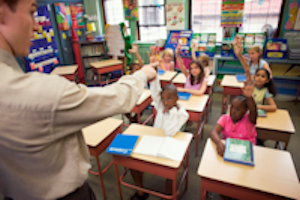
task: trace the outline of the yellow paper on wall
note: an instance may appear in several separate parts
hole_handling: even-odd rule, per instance
[[[79,36],[83,35],[82,34],[80,30],[77,30],[77,35]]]
[[[62,33],[62,37],[65,41],[67,37],[65,33]]]
[[[38,38],[38,33],[36,32],[34,32],[34,39],[37,40]]]
[[[47,32],[45,31],[43,31],[43,37],[46,38],[47,36]]]
[[[37,32],[42,33],[43,31],[43,27],[41,26],[39,26],[39,31]]]
[[[54,36],[54,32],[53,29],[49,29],[51,30],[49,31],[52,38]]]
[[[50,43],[52,42],[52,38],[50,34],[48,32],[47,37],[47,42]]]

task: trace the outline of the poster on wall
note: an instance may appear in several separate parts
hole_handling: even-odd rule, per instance
[[[72,23],[72,19],[70,11],[70,8],[68,3],[54,3],[55,10],[57,22],[59,30],[65,31],[69,30],[70,27]]]
[[[286,14],[286,18],[285,25],[284,27],[285,31],[300,31],[300,0],[290,0],[288,4],[288,10]]]
[[[221,26],[224,27],[241,27],[243,21],[244,5],[244,0],[223,0],[222,3],[221,22]]]
[[[138,19],[138,4],[137,0],[123,0],[124,14],[125,20],[137,21]]]
[[[72,25],[73,25],[75,29],[81,29],[85,27],[84,18],[84,9],[83,4],[71,3],[70,2],[70,6],[72,21]]]
[[[170,48],[174,50],[176,49],[178,42],[180,42],[182,46],[181,49],[181,56],[191,56],[190,47],[191,42],[193,33],[193,31],[189,30],[181,31],[176,30],[178,31],[170,31],[169,35],[166,41],[165,48]]]
[[[192,49],[192,45],[195,44],[195,52],[197,57],[202,53],[204,53],[208,55],[209,57],[213,57],[215,55],[216,39],[216,33],[194,33],[192,39],[190,46]]]
[[[72,25],[75,26],[75,29],[81,29],[85,27],[84,17],[84,13],[83,4],[73,3],[54,3],[55,12],[56,14],[56,18],[59,30],[63,31],[67,31],[70,30]]]
[[[166,7],[166,22],[167,30],[184,30],[185,28],[185,13],[184,4],[182,3],[178,4],[167,4]]]

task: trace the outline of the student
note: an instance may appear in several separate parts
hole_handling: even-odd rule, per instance
[[[202,52],[198,58],[196,57],[195,48],[195,43],[193,43],[192,48],[192,58],[193,60],[197,60],[201,62],[201,63],[204,68],[205,73],[205,77],[207,77],[208,78],[211,73],[211,70],[209,64],[209,56],[207,54],[203,53]]]
[[[159,70],[174,71],[174,63],[173,58],[174,60],[174,54],[172,49],[168,48],[164,50],[162,55],[162,59],[160,61]],[[151,56],[157,55],[156,54],[156,47],[154,46],[150,46],[151,52]]]
[[[217,123],[213,129],[210,136],[213,141],[216,145],[218,154],[222,156],[226,147],[220,138],[219,135],[222,131],[223,139],[230,138],[234,138],[238,139],[247,140],[256,145],[256,137],[257,135],[255,126],[257,117],[257,110],[256,105],[252,97],[254,86],[249,84],[245,84],[245,88],[243,90],[243,96],[237,96],[231,101],[230,114],[225,114],[220,117]],[[250,112],[246,112],[249,108]]]
[[[134,62],[129,64],[130,69],[130,73],[132,74],[136,71],[140,69],[143,65],[143,62],[140,55],[139,56],[138,50],[139,46],[137,45],[133,45],[132,49],[129,49],[129,52],[134,54],[136,57],[138,61],[138,63],[136,63]]]
[[[258,68],[254,77],[254,83],[255,89],[254,87],[253,97],[258,109],[260,109],[271,112],[276,111],[277,107],[275,102],[273,98],[274,95],[275,97],[277,92],[273,79],[270,78],[270,72],[264,68],[260,68],[259,70]],[[264,100],[266,100],[267,101],[269,105],[264,105]]]
[[[177,62],[181,70],[181,71],[187,78],[184,88],[177,88],[179,92],[185,92],[190,93],[193,95],[201,96],[202,95],[206,92],[208,79],[205,76],[204,70],[202,65],[199,61],[195,60],[192,61],[189,65],[189,71],[186,69],[183,63],[182,59],[180,55],[180,50],[181,44],[178,44],[176,51]]]
[[[157,114],[155,119],[154,126],[156,128],[161,128],[165,130],[165,134],[170,137],[174,136],[187,121],[189,116],[186,110],[181,106],[177,102],[178,98],[176,86],[171,84],[167,85],[161,90],[160,82],[157,74],[156,79],[152,82],[150,84],[151,97],[152,97]],[[143,173],[135,170],[131,170],[132,176],[136,185],[143,188],[143,183],[142,179]],[[149,194],[138,191],[135,195],[131,197],[131,200],[143,200],[147,198]],[[166,194],[172,194],[172,183],[170,180],[166,180]]]
[[[255,45],[248,49],[249,59],[242,55],[243,47],[242,49],[242,44],[238,36],[235,36],[233,44],[235,54],[240,61],[244,68],[246,64],[250,66],[250,74],[253,76],[255,73],[257,69],[264,68],[270,72],[270,75],[272,79],[272,72],[270,68],[268,63],[263,59],[260,58],[261,54],[262,54],[261,49],[259,46]]]
[[[271,77],[270,71],[265,68],[260,68],[256,70],[254,77],[254,83],[255,89],[254,87],[253,97],[258,109],[261,109],[267,111],[276,111],[277,107],[275,102],[272,96],[276,96],[276,87],[274,82],[272,78]],[[246,75],[248,81],[252,82],[252,79],[251,68],[241,57],[242,48],[241,47],[241,42],[239,42],[236,36],[234,43],[234,52],[235,50],[237,56],[241,58],[240,60],[242,64],[245,71]],[[264,100],[266,100],[267,101],[269,105],[264,105]]]

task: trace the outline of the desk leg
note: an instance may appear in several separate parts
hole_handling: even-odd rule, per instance
[[[172,180],[172,194],[173,198],[171,199],[176,200],[177,198],[177,193],[176,182],[176,178]]]
[[[186,178],[186,182],[185,191],[187,191],[188,187],[188,180],[189,166],[189,149],[188,152],[186,156],[186,165],[185,163],[187,171]]]
[[[137,115],[138,123],[139,124],[141,124],[141,113],[138,111]]]
[[[104,184],[102,174],[101,166],[100,165],[98,156],[96,156],[97,168],[98,168],[99,176],[101,184],[101,186],[103,194],[103,198],[106,199],[106,196]]]
[[[122,200],[122,195],[120,183],[120,179],[117,166],[118,165],[114,164],[114,167],[117,181],[118,189],[120,200]]]
[[[200,200],[205,200],[206,199],[207,191],[203,189],[200,187]]]

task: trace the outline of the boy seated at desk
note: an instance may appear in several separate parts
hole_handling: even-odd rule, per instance
[[[157,111],[156,118],[155,117],[154,127],[164,129],[166,136],[172,137],[176,134],[187,121],[189,117],[189,115],[185,109],[185,108],[177,104],[178,97],[177,90],[176,86],[171,84],[167,85],[161,90],[160,82],[157,74],[157,78],[150,83],[150,90],[152,99],[154,103],[154,106]],[[131,170],[132,176],[136,185],[143,188],[143,173],[135,170]],[[135,195],[131,197],[131,200],[145,200],[149,195],[139,190]],[[166,194],[172,194],[172,183],[170,180],[166,180]]]

